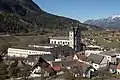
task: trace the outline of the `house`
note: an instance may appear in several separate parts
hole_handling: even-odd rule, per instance
[[[73,60],[80,60],[85,61],[87,57],[86,57],[84,53],[77,53],[73,56]]]
[[[107,67],[108,62],[106,58],[107,57],[101,56],[103,55],[94,54],[90,54],[90,56],[86,59],[87,63],[88,61],[91,66],[92,64],[92,68],[93,66],[96,70],[100,70],[99,69]]]
[[[33,65],[40,57],[44,59],[46,61],[51,65],[52,65],[52,61],[55,61],[55,57],[51,54],[47,54],[43,55],[28,55],[28,63],[29,65]]]
[[[86,47],[85,54],[87,57],[91,54],[98,54],[104,51],[102,49],[100,46],[93,45],[89,45],[87,46]]]
[[[27,58],[29,54],[30,55],[39,55],[52,54],[51,49],[45,48],[39,48],[25,47],[10,47],[12,48],[8,48],[8,56],[13,57],[22,57]]]
[[[96,72],[95,68],[94,68],[91,66],[87,64],[83,64],[85,65],[82,65],[83,73],[83,77],[90,78],[94,77],[95,75],[96,77]]]
[[[114,64],[118,63],[117,62],[117,56],[119,56],[118,52],[114,51],[105,51],[107,52],[102,52],[98,55],[101,55],[107,58],[108,62]]]
[[[59,62],[60,61],[64,61],[69,60],[67,61],[73,60],[73,56],[71,55],[64,57],[66,56],[60,56],[60,54],[56,60],[55,58],[56,63],[58,61]]]
[[[66,60],[62,61],[59,61],[55,62],[57,61],[53,62],[52,63],[52,67],[60,67],[58,68],[63,69],[70,70],[72,67],[77,61],[78,60]]]
[[[62,56],[58,55],[58,56],[55,60],[55,62],[64,61],[69,60],[67,61],[73,60],[73,56],[72,55],[66,56]]]
[[[38,60],[37,58],[37,60],[32,67],[32,70],[31,77],[37,77],[35,76],[39,77],[43,75],[44,76],[52,76],[57,74],[57,72],[52,68],[50,64],[41,57],[40,56]]]

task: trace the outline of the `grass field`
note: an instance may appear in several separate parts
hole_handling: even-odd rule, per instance
[[[91,38],[95,40],[97,44],[98,45],[99,45],[106,48],[120,48],[120,32],[116,31],[116,32],[109,31],[111,32],[105,31],[96,31],[90,30],[92,31],[84,31],[83,30],[82,35],[85,35],[83,36],[89,39],[91,39]],[[106,39],[108,40],[105,40]]]
[[[91,39],[91,38],[95,40],[97,45],[99,45],[106,48],[120,48],[120,32],[116,31],[112,32],[114,31],[109,31],[109,32],[104,30],[102,31],[94,30],[91,30],[87,31],[82,31],[82,37],[83,35],[85,39],[86,38]],[[48,43],[49,41],[48,35],[49,37],[49,35],[53,35],[52,33],[50,34],[45,35],[33,36],[12,36],[0,37],[0,46],[7,43],[10,43],[15,46],[26,46],[31,43]],[[110,40],[112,42],[107,41]],[[109,40],[105,40],[106,39],[107,39]]]

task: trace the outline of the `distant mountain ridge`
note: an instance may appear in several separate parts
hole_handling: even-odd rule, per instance
[[[101,27],[105,28],[103,27],[114,28],[120,28],[120,15],[113,15],[115,16],[106,17],[108,18],[103,18],[95,20],[93,19],[85,21],[84,23],[94,25]]]

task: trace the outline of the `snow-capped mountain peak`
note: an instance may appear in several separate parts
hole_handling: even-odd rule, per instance
[[[120,14],[118,15],[116,15],[104,18],[93,20],[88,20],[84,22],[84,23],[92,25],[94,25],[102,27],[109,27],[116,28],[120,28]]]
[[[111,17],[112,19],[116,18],[120,18],[120,15],[115,15]]]

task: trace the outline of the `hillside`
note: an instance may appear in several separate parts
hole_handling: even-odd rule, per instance
[[[48,13],[44,11],[36,4],[31,0],[0,0],[0,27],[1,25],[0,30],[0,32],[17,33],[27,33],[29,32],[38,33],[42,30],[40,29],[50,29],[48,30],[52,31],[56,29],[65,30],[66,28],[66,30],[70,29],[73,25],[72,23],[74,23],[75,26],[81,25],[82,27],[80,28],[84,29],[88,29],[84,26],[85,25],[79,22],[79,21],[64,17],[58,16],[51,14]]]

